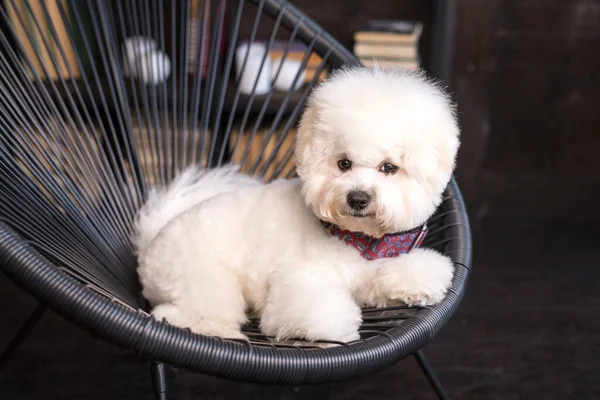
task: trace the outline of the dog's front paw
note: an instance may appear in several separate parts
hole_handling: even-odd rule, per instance
[[[400,289],[394,292],[391,292],[389,296],[390,300],[396,300],[410,307],[435,305],[443,299],[445,295],[445,291],[439,290],[426,290],[422,289],[420,290]]]
[[[373,283],[373,294],[370,302],[377,306],[388,306],[400,303],[410,306],[427,306],[439,303],[445,296],[452,280],[454,268],[451,260],[435,251],[427,249],[415,249],[410,253],[394,259],[387,259],[379,268]]]
[[[358,331],[360,323],[360,314],[358,308],[351,310],[350,314],[344,314],[343,311],[331,310],[332,314],[326,315],[323,312],[323,306],[318,309],[308,310],[310,312],[304,315],[282,314],[277,315],[269,310],[264,314],[261,320],[261,329],[264,334],[274,337],[277,341],[291,339],[304,340],[312,342],[324,341],[349,342],[360,339]]]
[[[296,273],[284,280],[285,283],[275,282],[271,285],[271,291],[266,305],[261,314],[261,328],[262,332],[279,340],[292,339],[301,339],[311,341],[330,341],[349,342],[360,338],[358,331],[361,321],[360,307],[352,300],[348,289],[327,281],[319,281],[319,278],[311,273],[306,274]]]

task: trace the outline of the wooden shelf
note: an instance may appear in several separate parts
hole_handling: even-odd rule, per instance
[[[94,103],[100,107],[103,95],[109,109],[117,109],[117,100],[122,89],[113,84],[109,84],[108,80],[102,80],[97,83],[88,79],[88,86],[81,80],[63,83],[59,81],[49,82],[44,82],[44,88],[56,103],[62,99],[67,104],[69,94],[79,107],[82,102],[89,107]],[[178,84],[174,89],[173,82],[170,78],[164,85],[154,86],[143,86],[136,82],[125,81],[124,96],[128,104],[133,106],[136,102],[142,107],[145,99],[151,102],[154,97],[161,108],[166,104],[171,109],[174,101],[181,101],[181,88]],[[250,105],[250,96],[240,93],[235,110],[235,114],[243,114],[249,105],[252,114],[260,113],[264,108],[265,115],[274,115],[279,112],[286,98],[287,92],[273,90],[266,107],[265,103],[270,95],[256,95]],[[228,113],[233,111],[236,89],[233,84],[229,82],[226,92],[223,111]],[[291,113],[300,101],[306,85],[291,94],[285,106],[285,114]],[[191,80],[188,84],[188,111],[192,110],[193,105],[191,91],[195,89]],[[218,106],[218,100],[219,92],[213,94],[214,107]],[[201,88],[203,97],[207,89],[203,83]]]

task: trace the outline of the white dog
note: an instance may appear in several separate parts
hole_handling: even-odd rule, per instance
[[[336,73],[312,92],[299,126],[295,158],[299,179],[279,180],[266,185],[240,174],[231,166],[208,171],[191,168],[182,173],[169,187],[153,192],[138,216],[135,242],[139,257],[139,273],[144,295],[151,303],[156,318],[204,335],[244,339],[240,330],[250,310],[260,315],[262,333],[283,339],[352,341],[359,338],[358,330],[361,322],[360,306],[432,305],[443,299],[453,277],[453,265],[450,259],[430,249],[418,248],[405,252],[422,240],[422,226],[435,211],[453,171],[460,139],[453,104],[440,88],[420,74],[393,70],[354,68]]]

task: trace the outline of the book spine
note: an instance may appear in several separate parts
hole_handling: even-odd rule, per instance
[[[64,8],[63,8],[66,12],[72,37],[72,46],[75,58],[78,57],[81,65],[80,75],[84,74],[86,75],[92,71],[92,63],[94,62],[95,56],[92,49],[87,49],[85,43],[85,39],[88,38],[88,44],[93,43],[89,38],[93,37],[93,35],[89,29],[91,29],[91,18],[82,2],[74,1],[66,1]],[[76,21],[75,7],[77,7],[77,14],[81,23],[81,28]]]
[[[410,45],[415,43],[416,39],[414,35],[398,34],[394,33],[378,32],[363,32],[359,31],[354,34],[354,38],[355,42],[365,43],[396,44],[406,44]]]
[[[64,9],[68,9],[68,0],[52,0],[47,2],[47,6],[54,32],[56,36],[56,40],[54,48],[54,55],[59,65],[61,75],[65,78],[71,76],[76,79],[80,78],[80,73],[75,52],[71,38],[69,36],[66,26],[71,24],[68,19],[63,20],[62,14],[59,9],[59,1]]]
[[[374,45],[358,43],[354,45],[354,54],[359,57],[368,57],[375,56],[391,58],[402,58],[413,59],[417,57],[417,51],[415,46]]]
[[[47,74],[42,74],[43,79],[55,80],[58,78],[59,74],[58,68],[59,64],[58,60],[54,57],[54,41],[53,41],[49,30],[48,21],[45,17],[44,11],[42,7],[41,0],[29,1],[31,13],[28,12],[31,23],[31,28],[30,32],[35,38],[35,40],[38,45],[37,50]]]
[[[32,38],[28,37],[28,32],[32,32],[31,30],[29,18],[25,8],[25,4],[21,1],[16,0],[14,3],[10,1],[5,1],[4,4],[10,21],[15,34],[15,39],[22,49],[22,56],[26,58],[31,65],[31,69],[26,61],[24,66],[30,79],[34,79],[34,72],[43,77],[43,71],[40,60],[38,59],[37,54],[36,44],[33,37]]]
[[[418,60],[393,60],[361,58],[360,61],[365,67],[370,68],[374,68],[376,64],[380,67],[385,68],[397,68],[415,71],[420,69],[420,64]]]

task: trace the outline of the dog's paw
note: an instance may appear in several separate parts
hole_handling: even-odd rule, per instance
[[[387,306],[400,303],[410,306],[427,306],[434,305],[443,300],[452,282],[454,268],[450,259],[432,250],[426,249],[417,249],[396,259],[386,259],[379,269],[373,283],[374,287],[371,302],[378,306]]]
[[[423,290],[401,290],[392,291],[389,295],[390,300],[396,300],[410,307],[421,306],[428,306],[437,304],[445,297],[446,291],[444,290],[429,290],[431,291]]]
[[[348,314],[341,310],[337,311],[332,309],[331,315],[325,315],[322,308],[319,310],[309,310],[301,315],[297,315],[286,313],[279,314],[267,309],[261,319],[261,331],[268,336],[272,336],[279,341],[283,340],[298,339],[313,342],[323,341],[350,342],[360,338],[358,331],[360,323],[360,315],[358,307]]]
[[[320,324],[321,321],[315,321],[315,326],[308,326],[304,323],[300,324],[286,322],[282,325],[273,325],[269,323],[261,325],[261,329],[264,334],[272,337],[277,341],[300,340],[299,343],[306,342],[316,343],[324,341],[339,342],[345,343],[360,339],[358,328],[348,328],[341,326],[333,327]],[[323,347],[333,346],[333,344],[323,343]]]
[[[325,280],[321,281],[313,274],[296,273],[279,280],[273,282],[267,303],[261,314],[261,328],[262,332],[279,340],[292,339],[306,340],[311,342],[324,340],[328,341],[347,342],[359,339],[358,331],[361,321],[360,308],[352,299],[348,289]]]
[[[173,326],[184,327],[188,327],[191,321],[187,314],[183,313],[181,309],[173,304],[169,303],[165,303],[154,307],[151,314],[154,319],[161,322],[166,322]]]
[[[242,333],[238,323],[234,322],[221,320],[217,318],[211,318],[204,316],[195,315],[191,312],[182,309],[173,304],[168,303],[159,305],[152,310],[152,315],[156,320],[169,323],[171,325],[190,330],[197,334],[206,336],[219,337],[224,339],[243,340],[248,340],[247,336]]]

